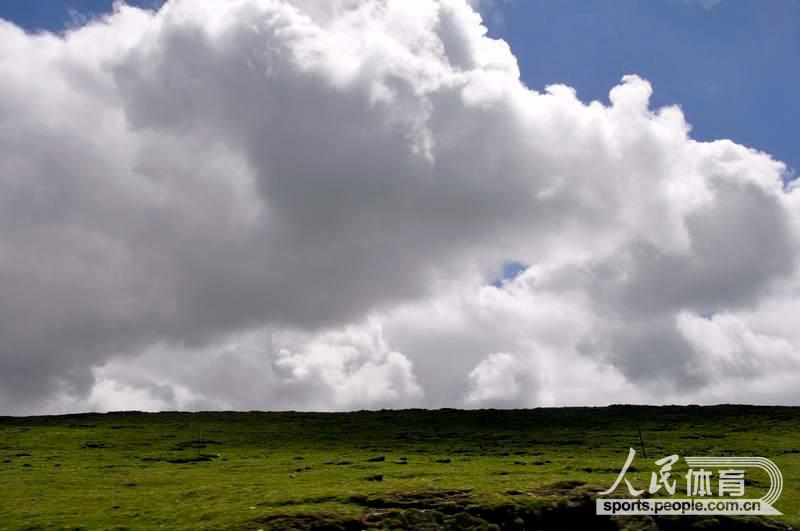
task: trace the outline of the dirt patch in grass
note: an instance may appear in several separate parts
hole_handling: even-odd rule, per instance
[[[171,450],[174,451],[180,451],[194,449],[204,449],[211,445],[219,445],[223,444],[215,440],[207,439],[198,439],[196,440],[187,441],[176,444]]]
[[[321,513],[322,514],[305,514],[279,515],[267,517],[257,520],[244,528],[249,529],[254,528],[275,530],[310,531],[353,531],[360,530],[365,528],[363,522],[358,519],[344,518],[340,516]]]
[[[176,464],[182,464],[204,462],[209,462],[219,457],[217,455],[209,454],[202,454],[197,456],[191,457],[179,458],[175,458],[167,459],[166,462]]]
[[[144,462],[164,462],[174,464],[191,464],[203,462],[209,462],[220,457],[215,454],[200,454],[195,456],[179,457],[144,457],[140,459]]]
[[[489,502],[468,489],[436,490],[421,492],[400,492],[378,495],[352,497],[341,501],[364,507],[359,518],[309,513],[289,515],[275,515],[259,519],[252,523],[264,529],[286,529],[343,531],[369,529],[461,530],[526,530],[559,531],[567,529],[590,529],[600,531],[676,531],[730,529],[741,531],[775,531],[792,529],[786,525],[757,518],[701,517],[602,517],[595,514],[595,500],[598,488],[590,487],[579,481],[566,481],[550,485],[529,493],[514,490],[512,499],[501,502]]]

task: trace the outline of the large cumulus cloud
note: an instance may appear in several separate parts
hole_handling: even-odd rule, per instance
[[[650,108],[651,85],[632,74],[610,90],[610,104],[582,102],[566,85],[534,90],[521,84],[515,58],[505,42],[491,39],[467,1],[172,0],[156,13],[117,4],[114,13],[62,34],[32,34],[0,21],[0,403],[4,412],[123,408],[345,408],[501,404],[518,405],[696,400],[800,401],[788,375],[800,375],[799,338],[784,314],[797,306],[798,187],[784,184],[784,164],[729,141],[696,142],[679,107]],[[525,273],[492,285],[506,260],[524,263]]]

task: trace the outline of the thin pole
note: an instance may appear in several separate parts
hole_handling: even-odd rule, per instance
[[[637,426],[637,429],[639,436],[643,454],[643,457],[647,458],[647,456],[642,434],[641,429],[640,430]]]

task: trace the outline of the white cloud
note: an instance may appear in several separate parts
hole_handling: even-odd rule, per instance
[[[411,362],[403,355],[390,349],[383,338],[380,325],[370,322],[365,328],[350,327],[343,331],[324,334],[313,338],[283,337],[278,340],[283,346],[279,348],[275,365],[279,370],[288,372],[284,382],[301,390],[314,390],[307,399],[308,407],[315,409],[340,409],[387,406],[395,407],[417,405],[424,393],[416,381]]]
[[[476,402],[482,404],[500,402],[510,402],[518,399],[523,389],[518,377],[527,374],[516,356],[506,353],[493,353],[479,363],[469,374],[470,385],[471,389],[466,398],[467,402]]]
[[[699,1],[705,9],[709,10],[713,8],[722,2],[722,0],[699,0]]]
[[[504,42],[488,38],[477,14],[463,1],[173,0],[155,14],[119,4],[114,14],[58,35],[28,33],[0,21],[0,389],[5,412],[128,407],[332,409],[416,405],[462,405],[496,397],[517,405],[727,399],[747,367],[758,367],[749,379],[755,394],[768,381],[798,371],[789,361],[800,343],[790,325],[762,332],[754,323],[798,299],[790,281],[797,271],[800,192],[780,181],[785,165],[730,141],[696,142],[679,108],[650,109],[651,84],[633,74],[611,89],[610,105],[582,102],[563,84],[532,92],[520,82],[516,59]],[[508,259],[533,265],[501,289],[485,284]],[[508,396],[493,396],[492,370],[517,386]],[[728,321],[696,322],[692,314],[729,315]],[[499,366],[491,353],[512,353],[518,363]],[[719,362],[741,369],[721,375],[713,373]],[[798,401],[788,390],[773,401]]]

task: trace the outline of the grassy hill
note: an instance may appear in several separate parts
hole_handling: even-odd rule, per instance
[[[733,406],[697,407],[650,407],[616,406],[605,408],[570,408],[523,410],[408,410],[332,414],[283,412],[138,413],[132,412],[0,419],[0,529],[54,528],[327,529],[399,528],[501,529],[696,529],[700,528],[781,529],[800,525],[800,408]],[[776,507],[785,514],[776,520],[678,517],[653,520],[648,517],[601,518],[594,515],[593,495],[612,485],[632,446],[638,451],[629,479],[639,488],[647,488],[655,460],[670,454],[763,456],[771,459],[782,469],[785,487]],[[757,491],[767,486],[766,477],[748,473],[748,488]],[[643,458],[638,429],[642,434],[648,458]],[[685,465],[672,473],[681,479]]]

